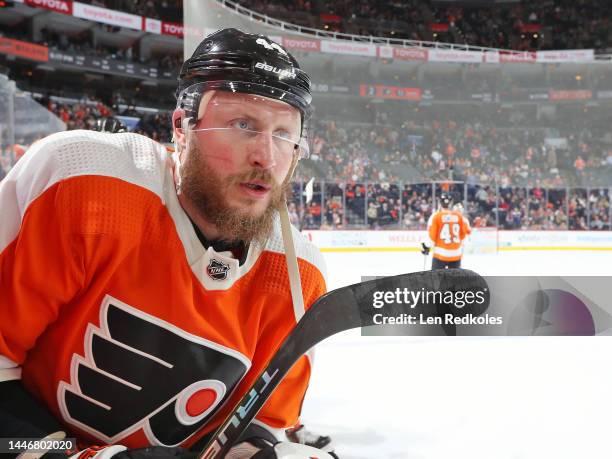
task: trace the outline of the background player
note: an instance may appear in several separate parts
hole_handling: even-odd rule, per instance
[[[129,131],[123,122],[116,118],[111,116],[112,117],[104,117],[97,119],[93,130],[100,132],[115,133],[124,133]]]
[[[421,253],[427,256],[433,246],[432,269],[460,268],[463,248],[462,246],[464,238],[471,233],[471,229],[468,220],[464,217],[459,209],[449,209],[452,203],[452,199],[449,194],[443,193],[440,197],[440,209],[429,217],[427,228],[430,243],[423,242]]]

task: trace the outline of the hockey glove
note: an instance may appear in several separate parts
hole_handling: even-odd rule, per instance
[[[421,244],[421,253],[426,256],[430,253],[431,248],[427,246],[423,241]]]
[[[252,438],[235,446],[234,446],[226,456],[225,459],[331,459],[336,457],[336,456],[306,445],[287,442],[280,442],[273,444],[265,440],[258,438]]]

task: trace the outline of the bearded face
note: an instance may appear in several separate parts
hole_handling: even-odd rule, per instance
[[[182,171],[181,191],[190,202],[202,218],[216,227],[221,235],[220,239],[231,241],[254,241],[264,245],[272,230],[274,217],[280,206],[284,205],[290,186],[289,176],[280,184],[276,182],[269,170],[253,168],[243,172],[221,176],[209,162],[209,157],[199,149],[196,141],[191,142]],[[236,204],[229,198],[233,189],[240,188],[243,183],[260,183],[268,189],[269,199],[267,204],[262,210],[257,200],[247,196],[240,198],[241,203]]]
[[[260,96],[211,90],[203,95],[196,123],[182,132],[184,143],[181,159],[179,200],[191,218],[208,238],[250,242],[254,240],[263,244],[272,231],[275,212],[285,203],[291,174],[298,161],[301,136],[301,117],[298,110],[286,103]]]

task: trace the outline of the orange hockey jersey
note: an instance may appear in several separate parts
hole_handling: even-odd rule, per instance
[[[137,134],[107,134],[84,131],[73,131],[52,135],[34,145],[0,184],[0,380],[18,379],[62,421],[70,435],[91,443],[120,444],[133,448],[151,445],[190,445],[218,425],[264,367],[304,311],[293,309],[278,220],[274,234],[263,248],[251,243],[243,265],[230,255],[204,248],[178,201],[172,175],[172,162],[163,146]],[[308,357],[299,360],[254,420],[272,431],[296,424],[311,370]],[[320,252],[293,229],[306,306],[310,306],[325,291],[324,268]]]
[[[428,233],[433,249],[432,251],[433,257],[443,261],[451,262],[460,260],[462,256],[462,243],[466,236],[471,233],[469,222],[460,212],[446,209],[441,209],[433,214],[429,219],[428,224]]]

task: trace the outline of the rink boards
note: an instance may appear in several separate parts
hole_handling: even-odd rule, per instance
[[[472,233],[465,242],[465,254],[477,254],[516,251],[612,251],[612,231],[516,231],[498,230],[494,228],[474,228]],[[375,231],[363,230],[335,230],[331,231],[313,230],[303,230],[305,237],[319,247],[322,252],[413,252],[420,251],[420,244],[428,239],[426,231],[394,230],[379,230]]]

